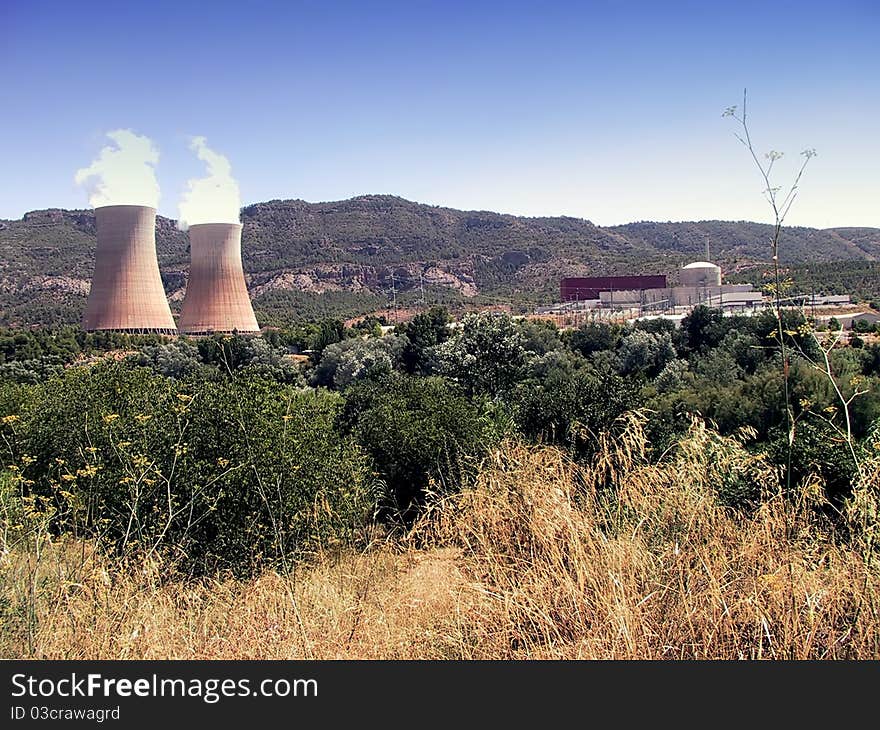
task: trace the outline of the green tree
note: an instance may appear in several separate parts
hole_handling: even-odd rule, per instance
[[[624,336],[621,342],[618,353],[621,374],[626,375],[641,373],[650,378],[656,377],[668,363],[675,359],[676,353],[671,336],[668,332],[654,333],[637,329]]]
[[[405,372],[427,374],[430,369],[432,348],[445,342],[450,336],[449,323],[452,321],[447,309],[443,307],[432,307],[426,312],[419,313],[408,322],[400,325],[395,330],[397,334],[406,338],[406,343],[401,356],[401,364]]]
[[[546,320],[536,320],[524,319],[519,322],[518,326],[523,336],[523,345],[526,351],[539,356],[545,355],[551,352],[560,350],[564,347],[559,330],[554,322]]]
[[[484,312],[466,315],[462,321],[460,330],[446,342],[431,349],[437,372],[450,378],[461,385],[467,393],[497,395],[509,390],[520,377],[527,360],[523,336],[509,315]]]
[[[203,365],[198,346],[191,341],[184,339],[180,339],[172,342],[145,346],[136,354],[129,357],[130,361],[138,365],[148,366],[158,373],[172,378],[183,378],[196,372]]]
[[[725,333],[725,329],[723,325],[723,312],[719,309],[711,308],[701,304],[696,307],[682,320],[680,329],[683,354],[704,352],[718,345]]]
[[[358,442],[372,457],[386,488],[382,512],[384,518],[411,521],[424,503],[429,488],[440,491],[455,491],[468,481],[475,468],[472,458],[483,451],[491,444],[493,432],[483,411],[446,380],[436,377],[419,377],[395,374],[378,381],[358,383],[347,391],[345,408],[340,418],[342,430],[355,436]]]
[[[591,322],[570,333],[568,337],[568,344],[571,349],[586,357],[596,352],[615,350],[622,337],[622,329],[619,325]]]
[[[632,380],[615,375],[604,375],[580,370],[573,374],[555,373],[541,383],[525,383],[518,386],[511,396],[514,419],[521,432],[529,439],[562,445],[571,449],[576,458],[587,458],[594,452],[597,434],[610,428],[616,418],[638,404],[638,387]]]
[[[339,389],[344,389],[356,381],[364,379],[374,379],[390,373],[401,350],[405,345],[403,338],[389,336],[378,338],[352,338],[327,346],[324,350],[319,363],[312,375],[312,385],[323,386]]]

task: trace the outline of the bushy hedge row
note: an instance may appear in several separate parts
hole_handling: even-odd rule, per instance
[[[785,323],[791,357],[789,383],[799,442],[789,450],[774,318],[727,317],[699,307],[678,328],[660,319],[624,326],[593,323],[572,331],[486,312],[467,316],[453,328],[443,310],[426,311],[385,337],[375,321],[354,332],[326,323],[295,335],[311,341],[309,362],[284,356],[291,333],[259,338],[222,337],[143,343],[122,361],[64,367],[37,385],[0,380],[3,464],[20,492],[51,517],[54,528],[88,534],[121,551],[173,551],[188,571],[240,570],[288,560],[317,549],[355,539],[373,521],[410,523],[433,492],[456,491],[471,481],[482,455],[506,434],[563,447],[577,460],[590,462],[601,437],[623,413],[636,409],[653,413],[645,426],[654,455],[672,453],[695,416],[705,418],[727,437],[749,432],[748,448],[768,455],[793,485],[818,475],[834,503],[846,499],[854,479],[855,459],[839,433],[849,422],[856,447],[862,449],[880,414],[880,346],[834,349],[828,358],[845,398],[853,397],[845,423],[829,379],[814,367],[816,342],[801,320]],[[719,499],[733,506],[755,503],[752,486],[738,478],[718,481]],[[24,340],[15,344],[13,365],[32,361],[31,343],[47,349],[54,341]]]
[[[218,378],[199,370],[184,378],[169,378],[129,360],[74,367],[40,385],[0,384],[0,412],[5,464],[24,498],[51,518],[53,529],[87,536],[120,553],[172,555],[184,570],[197,574],[223,569],[245,572],[267,564],[282,565],[316,550],[359,541],[375,519],[411,521],[429,490],[457,490],[473,476],[477,456],[500,437],[503,425],[491,403],[470,400],[449,380],[393,374],[356,384],[343,395],[323,389],[301,388],[247,372],[233,378]]]
[[[5,414],[3,426],[7,458],[26,496],[37,497],[40,508],[55,511],[55,529],[76,530],[123,551],[173,551],[187,569],[196,573],[223,567],[244,570],[267,561],[282,562],[302,553],[351,539],[371,520],[377,483],[368,458],[352,437],[341,435],[334,423],[342,404],[339,395],[303,390],[257,378],[179,381],[158,376],[143,368],[115,363],[72,369],[41,386],[0,388]]]

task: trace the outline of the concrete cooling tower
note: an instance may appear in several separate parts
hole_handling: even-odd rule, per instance
[[[156,210],[152,207],[133,205],[110,205],[96,208],[97,244],[94,274],[82,326],[88,331],[107,330],[131,333],[176,334],[176,329],[163,286],[158,265],[155,240],[155,224]]]
[[[180,332],[189,334],[228,333],[235,331],[242,333],[259,332],[258,326],[246,287],[241,258],[241,224],[216,223],[190,225],[191,263],[189,277],[179,323]]]

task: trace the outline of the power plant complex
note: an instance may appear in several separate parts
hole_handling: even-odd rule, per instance
[[[191,267],[179,325],[175,324],[161,279],[156,251],[155,234],[156,211],[153,207],[134,205],[110,205],[95,208],[97,240],[95,268],[83,323],[84,329],[136,333],[172,334],[255,333],[259,330],[245,283],[241,257],[241,224],[209,223],[192,225],[189,230],[191,249]]]
[[[155,239],[156,208],[140,205],[108,205],[95,208],[97,244],[94,274],[83,321],[84,330],[132,333],[204,335],[215,333],[256,333],[260,331],[246,286],[241,253],[241,223],[202,223],[189,226],[190,268],[179,321],[175,323],[160,276]],[[721,269],[715,264],[700,260],[680,269],[677,286],[668,286],[666,275],[571,277],[560,280],[561,304],[538,310],[558,314],[586,310],[605,312],[636,310],[645,314],[680,314],[699,304],[738,310],[760,306],[763,295],[748,284],[722,285]]]
[[[179,321],[175,323],[161,279],[156,250],[156,208],[142,205],[106,205],[95,208],[97,243],[94,273],[83,320],[84,330],[167,335],[252,334],[260,332],[246,285],[241,256],[242,224],[219,221],[189,225],[190,268]],[[733,312],[755,311],[763,306],[763,295],[750,284],[723,284],[721,267],[707,261],[696,261],[679,269],[677,286],[670,286],[664,274],[561,278],[559,304],[537,308],[536,314],[558,315],[567,321],[569,315],[605,318],[656,316],[678,319],[700,304]],[[849,297],[811,297],[810,304],[849,304]]]
[[[679,286],[669,287],[665,275],[588,277],[582,278],[563,278],[559,284],[563,308],[620,310],[625,309],[673,313],[703,304],[724,309],[746,309],[758,307],[762,302],[762,295],[749,284],[722,284],[720,267],[710,262],[698,261],[684,266],[679,273]]]

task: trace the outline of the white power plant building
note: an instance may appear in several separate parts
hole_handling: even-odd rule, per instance
[[[763,297],[760,291],[754,291],[752,284],[722,284],[722,276],[720,266],[704,261],[698,261],[684,266],[680,271],[679,286],[663,288],[648,289],[601,291],[594,305],[606,308],[644,308],[658,310],[671,310],[677,307],[689,308],[703,304],[709,306],[735,310],[761,307]]]

